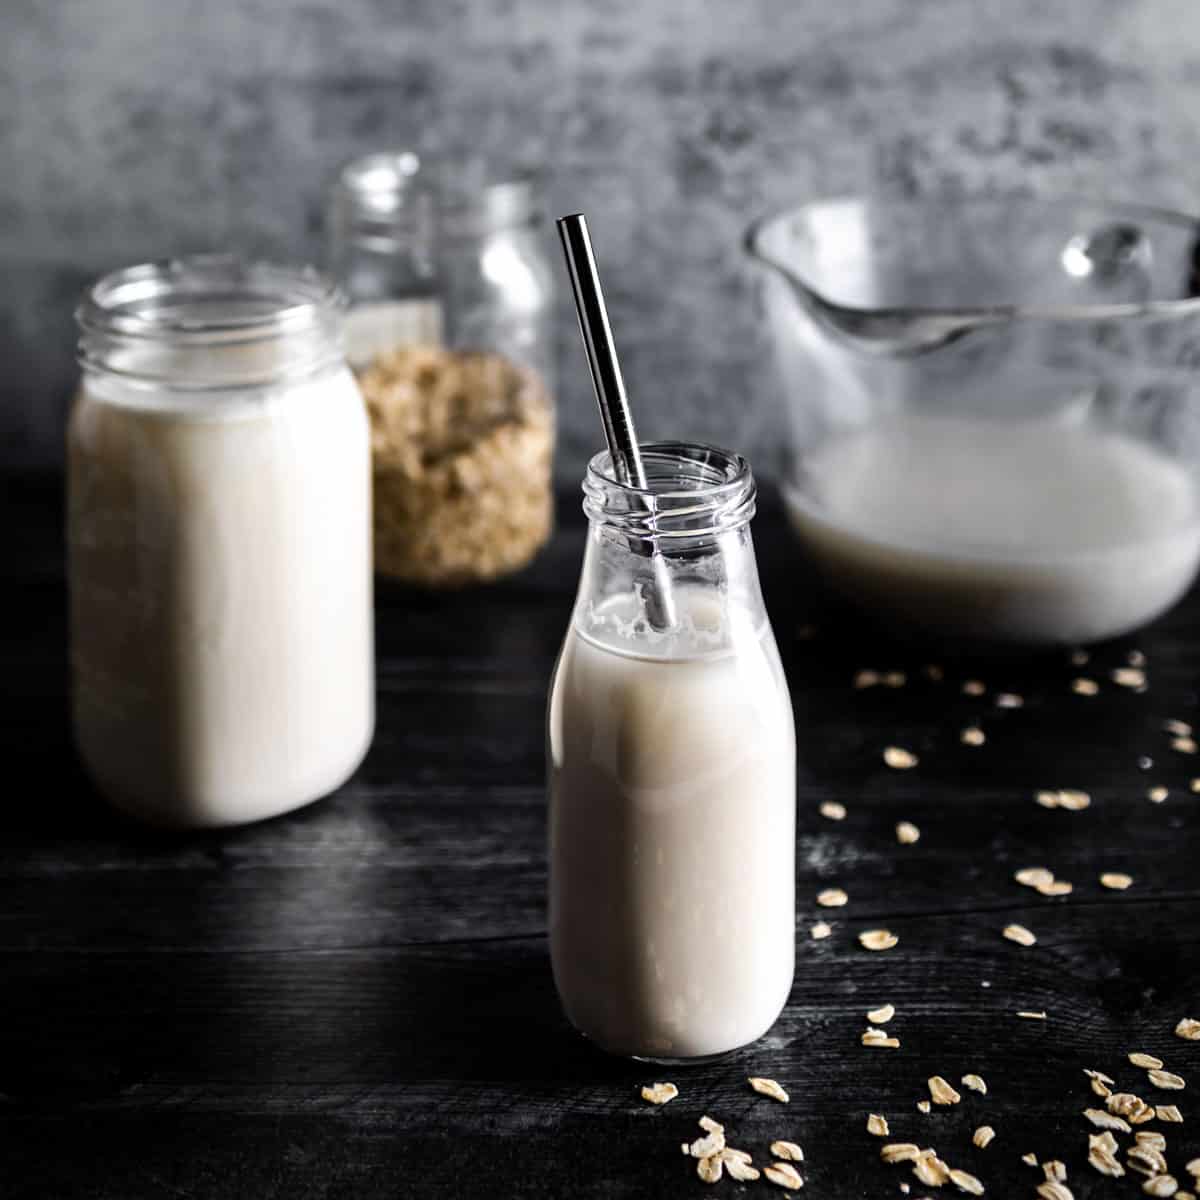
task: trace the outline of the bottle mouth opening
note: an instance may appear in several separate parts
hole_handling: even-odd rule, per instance
[[[197,388],[237,386],[308,373],[339,359],[344,300],[335,285],[311,267],[290,267],[221,254],[162,260],[121,269],[101,278],[86,293],[75,314],[80,331],[79,360],[82,366],[142,381]]]
[[[640,449],[648,487],[633,487],[618,480],[610,451],[599,452],[590,460],[583,484],[584,510],[590,519],[648,539],[712,535],[742,526],[755,514],[756,489],[750,466],[742,456],[722,448],[699,443],[665,441],[642,443]]]

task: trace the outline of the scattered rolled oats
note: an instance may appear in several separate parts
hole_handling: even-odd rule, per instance
[[[1020,695],[1012,693],[998,693],[995,698],[995,703],[998,708],[1007,709],[1018,709],[1023,707],[1024,701]]]
[[[873,951],[884,951],[892,948],[898,944],[898,937],[886,929],[874,929],[861,932],[857,937],[863,948]]]
[[[641,1095],[644,1100],[655,1105],[663,1105],[678,1096],[678,1088],[673,1082],[661,1082],[641,1087]]]
[[[773,1141],[770,1147],[770,1152],[773,1157],[780,1160],[794,1162],[801,1162],[805,1160],[802,1148],[798,1144],[788,1141]]]
[[[848,902],[848,895],[842,888],[829,888],[820,892],[816,898],[818,905],[825,907],[842,907]]]
[[[803,1185],[803,1180],[792,1166],[783,1162],[777,1162],[765,1168],[763,1173],[768,1180],[778,1186],[788,1190],[799,1190]]]
[[[950,1180],[951,1171],[948,1165],[931,1149],[925,1149],[920,1151],[914,1162],[913,1173],[921,1182],[934,1187],[940,1187]]]
[[[979,747],[986,743],[986,737],[982,729],[975,726],[968,726],[961,731],[960,736],[960,741],[965,745],[972,747]]]
[[[1200,1040],[1200,1020],[1184,1017],[1177,1024],[1174,1031],[1177,1036],[1185,1040],[1195,1041]]]
[[[731,1151],[727,1149],[721,1154],[725,1169],[734,1180],[742,1182],[754,1181],[760,1179],[760,1171],[752,1166],[748,1155],[744,1158],[733,1156]]]
[[[853,679],[853,686],[856,690],[875,686],[880,683],[880,677],[877,671],[869,669],[858,670]]]
[[[761,1094],[776,1100],[781,1103],[789,1103],[790,1097],[782,1086],[772,1079],[760,1077],[749,1077],[748,1082],[753,1090]]]
[[[1034,945],[1037,940],[1035,935],[1024,926],[1014,923],[1004,927],[1003,936],[1007,939],[1026,947]]]
[[[1155,1111],[1157,1119],[1165,1123],[1183,1123],[1183,1117],[1178,1107],[1173,1105],[1166,1105],[1164,1106],[1156,1106]]]
[[[885,1163],[892,1164],[915,1161],[920,1153],[920,1149],[917,1145],[910,1143],[889,1143],[880,1148],[880,1156]]]
[[[886,1118],[882,1115],[873,1113],[868,1115],[866,1128],[869,1133],[875,1136],[885,1137],[889,1135],[890,1130]]]
[[[1069,881],[1055,879],[1048,883],[1037,885],[1036,889],[1041,895],[1053,897],[1067,895],[1073,891],[1073,886]]]
[[[810,935],[813,940],[822,940],[829,937],[832,932],[832,927],[827,923],[823,921],[818,921],[811,926],[810,931]]]
[[[1127,1133],[1131,1132],[1131,1127],[1125,1120],[1106,1111],[1093,1108],[1084,1109],[1083,1115],[1094,1125],[1102,1129]]]
[[[903,748],[890,745],[883,750],[883,759],[886,765],[893,769],[904,770],[916,767],[919,761],[918,756]]]
[[[988,1090],[985,1081],[977,1074],[967,1074],[962,1076],[961,1083],[967,1088],[978,1093],[986,1095]]]
[[[928,1115],[931,1111],[931,1101],[923,1099],[917,1102],[916,1107],[923,1114]]]
[[[1178,1075],[1162,1069],[1153,1069],[1148,1072],[1149,1080],[1154,1086],[1164,1090],[1183,1090],[1186,1085],[1184,1079]]]
[[[1121,687],[1140,688],[1146,686],[1146,677],[1145,672],[1135,667],[1115,668],[1111,673],[1112,680]]]
[[[693,1141],[689,1147],[689,1153],[693,1158],[703,1159],[712,1157],[719,1154],[725,1147],[725,1139],[724,1134],[721,1130],[717,1129]]]
[[[1073,692],[1080,695],[1093,696],[1099,692],[1099,685],[1093,680],[1089,678],[1077,678],[1072,681],[1071,687]]]
[[[893,1018],[895,1014],[895,1009],[893,1005],[889,1003],[877,1008],[869,1011],[866,1015],[868,1020],[874,1025],[885,1024]]]
[[[1106,888],[1113,890],[1125,890],[1133,884],[1133,877],[1123,872],[1105,872],[1100,875],[1100,883]]]
[[[1047,1180],[1040,1184],[1037,1189],[1036,1194],[1039,1200],[1074,1200],[1073,1194],[1067,1186],[1061,1182]]]
[[[1044,1011],[1019,1010],[1015,1015],[1019,1018],[1034,1020],[1047,1020],[1047,1013]]]
[[[900,1042],[898,1038],[888,1035],[885,1031],[873,1027],[869,1027],[862,1035],[861,1041],[864,1046],[880,1048],[899,1048]]]
[[[1140,1052],[1131,1052],[1127,1056],[1129,1062],[1132,1066],[1148,1069],[1161,1069],[1164,1065],[1163,1060],[1151,1055]]]
[[[976,1177],[961,1169],[950,1169],[949,1174],[950,1179],[960,1191],[974,1195],[982,1195],[985,1189],[981,1181]]]
[[[833,801],[827,801],[820,804],[819,809],[820,815],[830,820],[839,821],[845,819],[847,812],[846,808],[843,804]]]
[[[1018,870],[1015,874],[1016,881],[1024,886],[1035,887],[1043,886],[1054,882],[1054,874],[1044,867],[1030,867]]]
[[[1146,1180],[1143,1184],[1142,1189],[1145,1194],[1155,1197],[1174,1197],[1178,1190],[1178,1184],[1175,1178],[1168,1174],[1160,1174]]]
[[[986,1148],[995,1137],[995,1131],[990,1125],[984,1125],[977,1128],[974,1132],[972,1139],[975,1146],[979,1148]]]
[[[699,1159],[696,1168],[697,1174],[703,1182],[711,1184],[719,1182],[722,1176],[723,1168],[723,1160],[719,1153]]]
[[[1089,1135],[1088,1140],[1089,1151],[1088,1156],[1089,1164],[1100,1173],[1113,1177],[1122,1177],[1126,1173],[1116,1157],[1119,1147],[1111,1132],[1107,1132],[1097,1135]]]
[[[1155,803],[1162,803],[1168,798],[1169,792],[1167,788],[1163,786],[1156,786],[1148,789],[1147,794],[1148,799]]]
[[[933,1102],[939,1105],[952,1105],[961,1102],[961,1096],[942,1076],[936,1075],[926,1080]]]
[[[920,830],[916,825],[908,821],[902,821],[897,823],[895,830],[897,841],[901,844],[914,844],[920,839]]]

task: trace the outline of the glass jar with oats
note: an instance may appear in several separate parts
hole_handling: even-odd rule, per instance
[[[468,178],[470,171],[432,171],[408,151],[370,155],[345,166],[334,189],[329,226],[330,269],[350,301],[346,347],[370,413],[373,451],[375,566],[380,574],[431,587],[455,587],[497,579],[526,566],[548,537],[552,524],[553,396],[552,277],[530,180],[491,182]]]

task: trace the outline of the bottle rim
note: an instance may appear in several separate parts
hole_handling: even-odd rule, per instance
[[[79,329],[78,360],[83,368],[181,388],[225,388],[312,373],[342,359],[341,336],[345,301],[338,287],[311,266],[295,267],[223,254],[209,254],[165,259],[122,268],[100,277],[86,292],[74,314]],[[223,363],[218,356],[193,378],[172,358],[147,356],[147,349],[212,350],[275,343],[277,350],[260,364]]]
[[[732,451],[708,444],[673,441],[653,441],[639,444],[648,485],[645,489],[623,483],[617,478],[610,451],[604,450],[591,458],[583,482],[584,510],[590,521],[648,540],[710,536],[743,527],[755,515],[756,485],[747,459]]]

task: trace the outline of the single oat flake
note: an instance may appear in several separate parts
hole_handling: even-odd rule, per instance
[[[862,689],[877,686],[880,682],[880,677],[877,671],[869,669],[858,670],[852,682],[855,689]]]
[[[1078,678],[1073,680],[1071,686],[1073,692],[1080,695],[1093,696],[1099,693],[1099,686],[1094,679],[1086,678]]]
[[[1013,878],[1020,884],[1031,887],[1038,887],[1053,883],[1054,879],[1053,873],[1042,867],[1029,867],[1018,870]]]
[[[820,815],[830,820],[837,821],[844,820],[847,814],[847,809],[843,804],[833,801],[827,801],[820,804],[819,809]]]
[[[1023,1155],[1021,1161],[1025,1164],[1034,1167],[1038,1166],[1038,1161],[1036,1155],[1031,1152]]]
[[[1024,706],[1024,702],[1023,697],[1017,694],[1011,693],[998,693],[995,698],[995,703],[998,708],[1007,709],[1018,709]]]
[[[1163,1134],[1151,1131],[1137,1131],[1134,1136],[1137,1145],[1148,1147],[1161,1153],[1166,1151],[1166,1139]]]
[[[885,1163],[892,1164],[915,1161],[920,1153],[920,1149],[917,1145],[910,1143],[889,1143],[882,1147],[880,1153],[882,1159]]]
[[[1099,875],[1100,882],[1105,888],[1113,890],[1127,890],[1133,883],[1133,877],[1123,872],[1106,872]]]
[[[644,1100],[655,1105],[662,1105],[677,1097],[679,1093],[676,1084],[669,1082],[661,1082],[641,1087],[641,1095]]]
[[[693,1141],[687,1150],[691,1156],[698,1159],[710,1158],[720,1153],[725,1147],[725,1139],[722,1131],[718,1129]]]
[[[973,1195],[982,1195],[985,1189],[981,1181],[975,1176],[961,1169],[951,1169],[949,1173],[950,1179],[960,1191]]]
[[[916,767],[919,762],[918,756],[903,748],[890,745],[883,750],[883,759],[886,765],[893,769],[900,770],[906,770]]]
[[[803,1180],[791,1165],[783,1162],[777,1162],[765,1168],[763,1173],[768,1180],[777,1186],[789,1190],[799,1190],[803,1185]]]
[[[1036,1193],[1039,1200],[1074,1200],[1074,1196],[1070,1189],[1062,1182],[1047,1180],[1038,1186]]]
[[[731,1157],[732,1152],[728,1148],[721,1154],[725,1169],[734,1180],[742,1182],[757,1181],[760,1177],[760,1171],[752,1166],[748,1155],[744,1159],[740,1157]]]
[[[816,898],[818,905],[825,907],[842,907],[848,902],[848,895],[842,888],[829,888],[820,892]]]
[[[699,1159],[696,1168],[697,1174],[702,1181],[709,1184],[715,1184],[721,1180],[723,1169],[723,1161],[719,1153]]]
[[[1093,1108],[1083,1110],[1083,1114],[1091,1123],[1099,1128],[1127,1133],[1131,1132],[1131,1127],[1125,1120],[1106,1111]]]
[[[810,935],[813,940],[822,940],[828,938],[832,932],[832,927],[827,923],[823,921],[818,921],[811,926],[810,931]]]
[[[1049,1160],[1042,1163],[1042,1167],[1045,1178],[1050,1181],[1057,1182],[1065,1182],[1067,1175],[1065,1164],[1058,1160]]]
[[[1147,790],[1147,798],[1154,803],[1162,803],[1167,800],[1169,793],[1168,787],[1160,786],[1154,786]]]
[[[698,1121],[700,1127],[709,1133],[725,1133],[724,1126],[707,1115],[703,1115]]]
[[[863,948],[872,951],[884,951],[892,948],[898,944],[898,937],[886,929],[873,929],[859,933],[858,939]]]
[[[881,677],[881,681],[884,686],[891,688],[896,688],[903,687],[906,682],[906,673],[899,671],[885,672]]]
[[[1003,936],[1007,939],[1026,947],[1034,945],[1037,940],[1035,935],[1026,927],[1015,923],[1007,925],[1003,930]]]
[[[773,1157],[780,1160],[792,1162],[801,1162],[805,1160],[802,1148],[798,1144],[788,1141],[776,1141],[771,1143],[770,1152]]]
[[[1135,667],[1115,668],[1111,673],[1112,681],[1122,687],[1133,688],[1141,688],[1146,686],[1146,677],[1145,672]]]
[[[862,1035],[861,1040],[863,1046],[879,1048],[899,1048],[900,1042],[898,1038],[889,1035],[883,1030],[873,1027],[869,1027]]]
[[[1191,736],[1193,732],[1192,726],[1188,723],[1177,719],[1169,719],[1163,722],[1163,729],[1168,733],[1174,736],[1181,737]]]
[[[950,1178],[950,1167],[931,1149],[925,1149],[920,1151],[913,1164],[913,1174],[921,1182],[933,1187],[943,1186]]]
[[[749,1077],[748,1082],[752,1089],[758,1093],[776,1100],[781,1103],[788,1103],[790,1098],[785,1089],[773,1079],[758,1077]]]
[[[986,691],[986,686],[982,681],[974,680],[967,680],[962,686],[962,690],[964,694],[972,696],[982,696]]]
[[[967,1074],[962,1076],[961,1083],[967,1088],[978,1093],[986,1095],[988,1090],[985,1081],[977,1074]]]
[[[933,1102],[939,1105],[952,1105],[961,1102],[961,1096],[943,1077],[936,1075],[926,1080]]]
[[[1134,1066],[1145,1069],[1161,1069],[1164,1065],[1163,1061],[1155,1056],[1140,1052],[1132,1052],[1127,1055],[1129,1063]]]
[[[1184,1017],[1177,1024],[1174,1031],[1177,1036],[1185,1040],[1195,1041],[1200,1040],[1200,1020]]]
[[[886,1118],[879,1114],[872,1113],[868,1115],[866,1128],[869,1133],[875,1136],[885,1137],[889,1135],[890,1130]]]
[[[1171,740],[1171,748],[1178,752],[1188,754],[1195,754],[1197,751],[1197,742],[1191,737],[1177,737]]]
[[[895,1014],[895,1009],[893,1005],[889,1003],[877,1008],[869,1011],[866,1015],[869,1022],[874,1025],[885,1024],[893,1018]]]
[[[1039,1020],[1043,1021],[1047,1020],[1047,1013],[1044,1011],[1019,1010],[1015,1015],[1019,1018],[1033,1020]]]
[[[916,825],[908,821],[902,821],[897,823],[895,830],[897,841],[901,844],[909,845],[914,844],[920,839],[920,830]]]
[[[984,745],[986,741],[986,737],[982,729],[975,726],[970,726],[963,729],[960,734],[960,741],[965,745],[972,747],[978,747]]]
[[[1183,1123],[1183,1117],[1178,1107],[1173,1105],[1166,1105],[1164,1106],[1156,1106],[1155,1111],[1157,1119],[1165,1123]]]
[[[923,1099],[917,1102],[916,1106],[919,1112],[927,1116],[931,1111],[931,1101]]]
[[[1183,1090],[1186,1085],[1183,1078],[1170,1072],[1160,1069],[1153,1069],[1148,1072],[1148,1078],[1153,1085],[1164,1090]]]
[[[1175,1178],[1167,1173],[1148,1178],[1143,1184],[1142,1189],[1145,1194],[1154,1197],[1174,1197],[1178,1190],[1178,1184]]]
[[[1038,893],[1045,896],[1054,897],[1068,895],[1073,891],[1073,886],[1069,881],[1055,879],[1047,883],[1040,884],[1035,887]]]
[[[981,1149],[986,1148],[995,1137],[995,1132],[992,1126],[984,1125],[977,1128],[974,1132],[972,1139],[975,1146]]]

